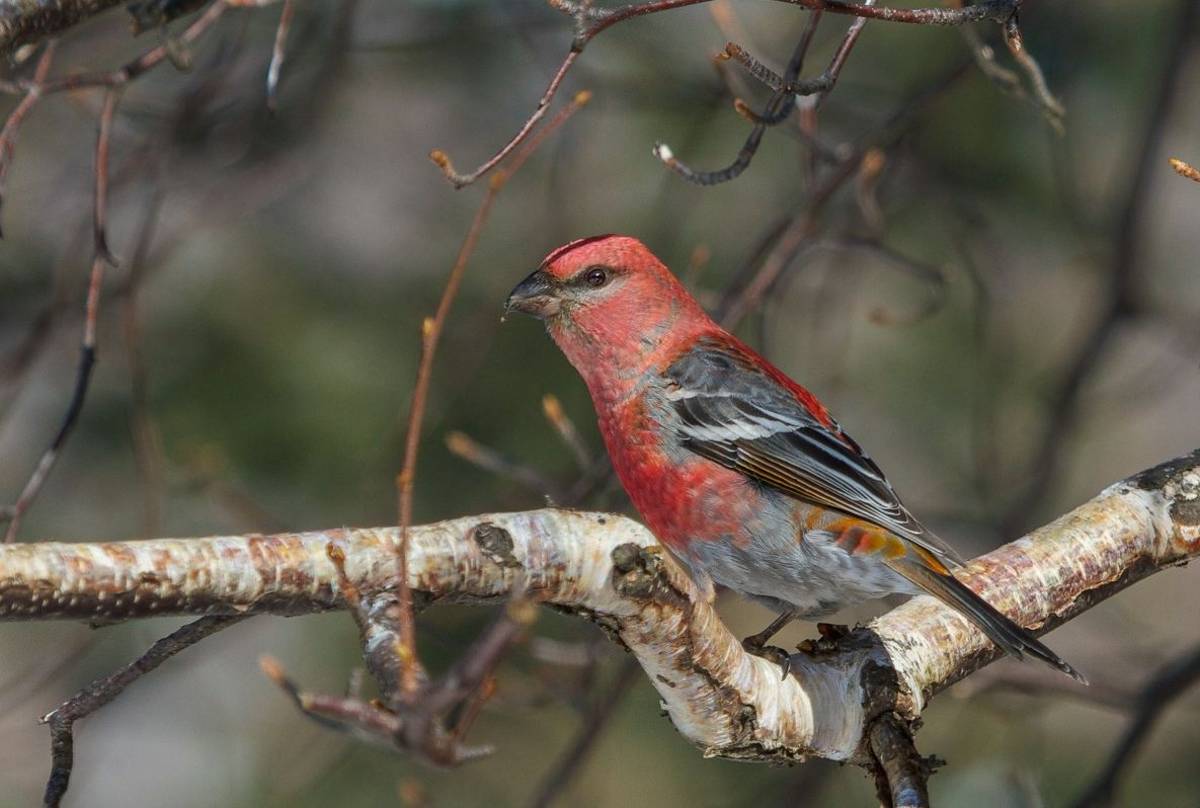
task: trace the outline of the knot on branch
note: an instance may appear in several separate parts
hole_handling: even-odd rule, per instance
[[[522,569],[524,565],[514,556],[514,543],[511,534],[505,529],[491,522],[485,521],[476,526],[471,532],[471,536],[486,558],[503,568]]]
[[[632,543],[625,543],[615,547],[612,551],[614,589],[621,596],[639,600],[657,600],[676,603],[689,600],[671,582],[667,573],[662,548],[657,546],[642,546]]]

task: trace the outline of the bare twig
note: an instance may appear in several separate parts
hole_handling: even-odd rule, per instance
[[[80,357],[75,384],[67,410],[59,429],[49,447],[43,454],[14,504],[0,513],[0,517],[7,517],[9,521],[5,536],[5,543],[15,541],[23,515],[32,504],[45,483],[77,421],[82,409],[89,386],[96,357],[96,331],[101,290],[106,266],[113,260],[107,247],[105,233],[105,212],[107,203],[108,159],[112,123],[119,95],[118,88],[111,88],[107,94],[100,117],[95,155],[95,183],[93,227],[94,252],[85,307],[86,312]]]
[[[955,26],[987,21],[1004,24],[1015,14],[1019,0],[996,0],[955,8],[900,8],[879,6],[866,2],[861,3],[843,2],[839,0],[795,0],[795,4],[806,8],[853,16],[863,19],[877,19],[893,22],[923,25]]]
[[[1067,112],[1061,103],[1051,92],[1038,63],[1025,49],[1017,17],[1015,13],[1003,26],[1004,39],[1014,59],[1029,79],[1034,95],[1047,120],[1059,135],[1063,133],[1063,120]]]
[[[656,2],[634,3],[614,9],[598,9],[587,3],[551,0],[551,5],[572,16],[576,24],[576,34],[570,47],[532,113],[504,146],[471,172],[459,173],[446,153],[436,149],[429,155],[456,189],[473,183],[496,166],[529,136],[548,110],[563,81],[587,45],[603,31],[626,20],[704,3],[711,0],[660,0]],[[988,21],[1005,24],[1015,12],[1017,0],[996,0],[957,9],[928,8],[910,9],[873,6],[872,1],[860,4],[835,2],[827,0],[775,0],[790,5],[800,6],[813,11],[828,11],[860,17],[850,30],[833,62],[833,80],[862,29],[861,22],[869,18],[907,23],[933,25],[962,25],[974,22]],[[673,154],[669,148],[661,144],[654,149],[657,156],[672,167]],[[748,147],[752,155],[755,145],[744,147],[739,154],[740,161]],[[762,139],[753,133],[747,141]]]
[[[540,495],[552,494],[559,489],[553,481],[536,469],[513,461],[496,450],[482,444],[460,431],[448,432],[445,438],[446,446],[452,453],[473,465],[504,479],[511,480]]]
[[[474,252],[483,228],[498,195],[508,179],[538,147],[542,141],[588,102],[591,94],[583,90],[519,151],[504,171],[494,176],[469,227],[454,264],[449,273],[434,316],[423,320],[421,336],[421,355],[409,410],[403,466],[397,478],[399,520],[401,537],[397,550],[400,561],[400,636],[402,661],[407,665],[403,689],[405,693],[415,694],[419,662],[416,655],[411,595],[407,588],[407,543],[408,527],[412,521],[413,488],[421,436],[421,430],[437,345],[469,260]]]
[[[748,279],[744,282],[736,278],[723,297],[716,309],[718,320],[727,327],[732,327],[757,308],[763,298],[784,273],[815,231],[822,211],[840,188],[857,173],[864,156],[872,146],[885,150],[899,141],[919,114],[943,96],[946,90],[966,74],[970,62],[961,64],[903,103],[877,130],[861,139],[860,144],[838,163],[810,190],[795,214],[781,222],[770,234],[759,257],[747,266]]]
[[[295,11],[295,5],[294,0],[284,0],[274,42],[271,61],[269,65],[267,77],[267,108],[274,113],[277,105],[277,92],[279,79],[286,54],[286,43]]]
[[[657,158],[687,181],[701,185],[719,184],[736,178],[749,166],[757,152],[767,128],[784,121],[794,110],[798,93],[812,93],[828,90],[831,85],[828,73],[817,79],[801,86],[798,82],[805,58],[812,41],[819,19],[815,13],[810,18],[796,45],[783,76],[778,78],[733,43],[728,44],[724,53],[748,66],[752,74],[769,85],[775,84],[777,88],[761,114],[755,113],[740,99],[735,100],[735,108],[754,125],[735,158],[727,167],[713,171],[697,171],[678,159],[666,143],[655,144],[653,152]]]
[[[115,266],[119,263],[109,249],[107,237],[107,207],[108,203],[109,159],[112,123],[120,96],[120,86],[114,85],[105,92],[104,100],[99,119],[99,127],[95,157],[95,179],[93,213],[93,237],[95,254],[107,264]]]
[[[1025,92],[1019,76],[1011,70],[1002,66],[997,62],[995,49],[984,41],[977,29],[971,26],[963,26],[959,30],[971,51],[975,59],[976,64],[980,71],[1004,92],[1019,98],[1023,97]]]
[[[543,413],[558,435],[570,450],[580,470],[584,472],[591,468],[594,462],[591,452],[587,446],[574,423],[566,413],[558,397],[552,394],[546,394],[542,400]]]
[[[43,95],[43,85],[56,51],[57,41],[52,39],[46,45],[35,69],[31,85],[26,90],[24,96],[10,114],[0,132],[0,205],[3,205],[4,182],[11,164],[15,147],[15,143],[21,124]]]
[[[74,73],[48,80],[43,84],[42,93],[47,94],[96,87],[113,87],[127,84],[170,58],[170,47],[165,43],[144,53],[116,70],[86,73]],[[229,7],[227,0],[216,0],[175,39],[179,46],[191,45],[206,32]],[[21,86],[28,88],[28,83],[20,82]]]
[[[182,650],[243,619],[240,615],[203,616],[154,643],[146,653],[111,675],[96,680],[51,712],[40,718],[41,723],[49,725],[51,735],[52,765],[45,792],[44,801],[45,806],[58,806],[67,790],[73,765],[73,726],[75,722],[90,715],[115,699],[131,684]]]
[[[302,712],[325,726],[350,731],[358,736],[392,745],[415,754],[434,765],[455,766],[490,754],[490,747],[466,747],[463,742],[484,703],[494,691],[492,673],[510,646],[521,638],[536,615],[533,605],[519,594],[493,623],[437,682],[419,682],[419,699],[404,692],[405,660],[396,654],[396,596],[380,589],[378,595],[360,592],[345,573],[346,556],[340,547],[332,543],[327,548],[327,555],[336,568],[342,593],[360,627],[364,659],[381,690],[381,701],[364,702],[355,695],[345,697],[304,692],[292,682],[277,662],[267,657],[260,660],[264,673],[286,691]],[[480,525],[474,533],[480,548],[495,547],[512,538],[501,527]]]

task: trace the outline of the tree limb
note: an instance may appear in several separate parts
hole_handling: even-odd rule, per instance
[[[965,618],[928,597],[917,597],[829,647],[793,657],[791,676],[781,682],[777,665],[744,652],[705,596],[644,528],[630,519],[605,514],[549,509],[463,518],[410,529],[409,583],[418,603],[501,603],[514,592],[593,621],[635,655],[657,690],[676,728],[709,756],[776,761],[799,760],[811,755],[869,765],[883,742],[917,718],[933,695],[996,658],[1000,652]],[[345,579],[360,591],[383,591],[395,584],[397,528],[379,528],[90,544],[43,543],[0,546],[0,621],[63,618],[104,622],[167,614],[302,614],[345,607],[329,545],[344,553]],[[1119,483],[1054,522],[967,565],[963,579],[1011,618],[1042,633],[1153,572],[1186,562],[1200,551],[1200,454],[1199,450]],[[478,530],[486,522],[503,530]]]

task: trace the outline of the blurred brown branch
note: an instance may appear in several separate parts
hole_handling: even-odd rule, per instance
[[[1186,74],[1185,67],[1194,36],[1200,28],[1200,4],[1189,0],[1182,4],[1173,21],[1171,38],[1161,72],[1153,89],[1153,101],[1132,156],[1134,168],[1119,203],[1114,222],[1108,230],[1114,234],[1111,258],[1104,274],[1104,289],[1097,294],[1101,308],[1062,375],[1063,381],[1046,405],[1047,417],[1026,472],[1022,488],[1000,517],[1001,530],[1011,534],[1025,528],[1036,515],[1058,477],[1068,439],[1087,405],[1087,383],[1111,349],[1117,336],[1140,312],[1138,265],[1144,232],[1152,214],[1149,201],[1167,124]]]
[[[710,755],[757,760],[791,761],[811,755],[873,766],[882,749],[893,748],[933,695],[992,661],[1000,654],[966,619],[928,597],[915,598],[843,639],[792,658],[792,676],[780,682],[776,665],[745,653],[698,588],[640,525],[616,515],[550,510],[466,518],[410,529],[409,585],[423,602],[496,603],[518,593],[596,622],[639,658],[678,730]],[[350,606],[365,593],[392,599],[400,534],[398,527],[301,533],[96,544],[33,544],[0,546],[0,620],[68,618],[111,621],[165,614],[300,614]],[[969,564],[963,580],[1022,624],[1046,632],[1151,573],[1200,555],[1200,454],[1200,450],[1117,484],[1062,518]],[[406,723],[392,710],[365,714],[359,706],[300,699],[301,705],[379,734]],[[894,791],[898,778],[924,775],[889,758],[883,768]],[[902,723],[876,729],[879,718]],[[364,642],[368,659],[378,643]],[[395,672],[375,673],[386,682]],[[922,760],[905,748],[908,760]]]
[[[73,389],[58,429],[12,504],[0,506],[0,524],[7,523],[3,541],[15,541],[24,515],[33,504],[48,479],[76,425],[88,393],[97,355],[97,318],[107,267],[118,264],[109,247],[107,229],[110,178],[109,165],[114,120],[123,92],[134,81],[167,60],[178,62],[184,49],[205,34],[229,7],[250,7],[268,4],[274,0],[215,0],[181,34],[149,50],[116,70],[87,73],[74,72],[54,77],[48,75],[57,49],[54,39],[45,46],[31,78],[5,83],[4,91],[25,93],[22,99],[10,113],[0,133],[0,205],[5,175],[10,167],[20,127],[39,100],[48,95],[92,88],[104,91],[99,115],[93,174],[93,257],[90,271],[80,355]],[[23,9],[31,15],[33,30],[42,32],[61,23],[65,28],[107,7],[104,3],[0,3],[0,51],[4,50],[3,32],[21,29],[8,27]],[[268,84],[268,101],[273,100],[291,8],[288,4],[280,21]],[[164,4],[153,3],[154,9],[141,9],[167,15],[162,22],[191,7],[158,8]],[[51,316],[44,320],[48,332]]]
[[[1163,666],[1152,676],[1133,701],[1136,711],[1133,721],[1120,739],[1102,770],[1076,803],[1077,808],[1095,808],[1114,804],[1120,780],[1155,724],[1172,703],[1200,681],[1200,645],[1188,650]]]

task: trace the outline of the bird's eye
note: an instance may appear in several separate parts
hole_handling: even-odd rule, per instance
[[[608,273],[603,267],[593,267],[586,272],[585,279],[586,283],[591,287],[598,288],[606,284],[609,278]]]

